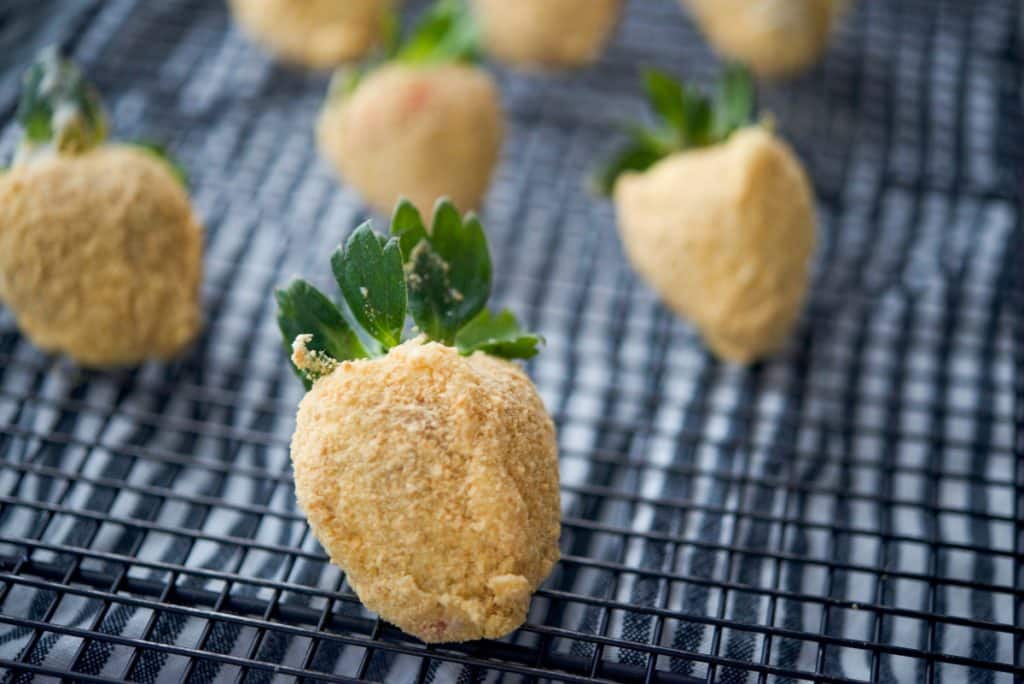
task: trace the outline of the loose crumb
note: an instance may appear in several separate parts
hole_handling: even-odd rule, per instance
[[[296,337],[292,344],[292,354],[291,359],[297,368],[302,371],[312,382],[333,372],[338,365],[338,361],[321,351],[309,349],[308,345],[312,342],[313,334],[301,334]]]

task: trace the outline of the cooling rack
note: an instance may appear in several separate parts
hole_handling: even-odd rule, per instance
[[[710,53],[672,0],[635,0],[607,56],[591,70],[546,78],[499,73],[510,128],[503,161],[484,213],[497,267],[496,297],[547,336],[548,348],[528,367],[559,427],[563,490],[563,560],[535,598],[526,627],[502,641],[427,647],[367,613],[312,538],[293,500],[287,449],[300,389],[282,359],[270,292],[294,273],[323,273],[324,257],[366,214],[354,193],[337,187],[314,149],[311,127],[327,78],[275,65],[232,29],[223,3],[206,0],[8,0],[0,5],[0,158],[6,159],[17,139],[11,121],[20,69],[41,45],[59,43],[85,66],[106,95],[117,135],[166,141],[189,169],[196,201],[208,228],[205,335],[181,361],[108,374],[84,372],[34,351],[0,311],[0,680],[80,681],[699,682],[1011,682],[1024,676],[1024,460],[1022,454],[1024,335],[1020,175],[1024,146],[1022,8],[1015,0],[859,0],[822,63],[800,79],[764,88],[761,98],[812,171],[822,226],[811,300],[791,344],[776,360],[746,369],[719,364],[628,270],[615,233],[612,207],[587,195],[582,178],[616,141],[617,124],[643,111],[635,88],[637,66],[646,63],[707,81],[717,69]]]

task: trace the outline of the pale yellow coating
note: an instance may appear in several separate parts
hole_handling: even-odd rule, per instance
[[[716,50],[728,58],[745,63],[762,76],[781,76],[791,74],[811,66],[826,48],[834,22],[845,6],[847,0],[681,0],[683,5],[689,7],[701,28]]]
[[[626,174],[617,182],[614,193],[621,236],[631,263],[675,312],[694,323],[714,352],[724,359],[744,364],[776,351],[785,341],[803,305],[807,287],[809,263],[815,244],[815,215],[812,189],[803,167],[787,145],[759,126],[740,130],[720,146],[679,153],[661,161],[645,173]]]
[[[364,55],[380,42],[396,0],[229,0],[234,18],[246,33],[285,61],[316,68],[329,68]]]
[[[201,323],[199,292],[203,230],[192,210],[187,192],[165,164],[150,154],[130,146],[105,145],[79,156],[51,156],[20,165],[0,176],[0,299],[12,310],[22,331],[42,350],[65,353],[84,366],[101,367],[133,365],[146,359],[171,357],[195,337]]]
[[[472,0],[472,7],[488,51],[501,61],[527,69],[544,69],[581,66],[594,62],[599,58],[621,12],[623,0]]]
[[[447,196],[463,211],[479,208],[501,151],[504,127],[497,88],[486,72],[471,66],[452,64],[425,66],[389,64],[372,71],[351,95],[328,100],[318,122],[318,141],[321,152],[334,166],[340,176],[358,190],[373,208],[388,214],[402,196],[408,199],[422,212],[429,214],[438,198]]]
[[[384,358],[343,362],[329,375],[317,381],[300,404],[291,449],[297,498],[312,530],[334,562],[346,571],[348,581],[366,606],[410,634],[428,642],[453,642],[504,636],[525,622],[531,595],[557,562],[560,527],[557,450],[553,425],[529,378],[515,364],[480,353],[465,358],[451,347],[415,339],[393,349]]]

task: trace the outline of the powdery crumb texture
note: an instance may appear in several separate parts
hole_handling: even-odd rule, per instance
[[[688,6],[703,31],[716,50],[729,58],[744,62],[760,75],[779,76],[790,74],[811,66],[826,49],[834,22],[847,4],[845,0],[680,0],[684,6]]]
[[[502,61],[528,69],[539,69],[580,66],[594,62],[599,58],[621,12],[623,0],[471,0],[474,14],[480,26],[484,42],[489,52]]]
[[[293,342],[291,360],[295,367],[312,378],[318,378],[328,374],[334,370],[338,364],[337,360],[319,351],[308,348],[313,339],[313,334],[303,334],[297,336]]]
[[[408,199],[422,212],[431,213],[437,198],[447,196],[463,211],[479,208],[501,151],[504,128],[497,88],[486,72],[472,66],[458,65],[417,66],[390,64],[370,72],[352,95],[327,102],[318,124],[318,142],[321,151],[345,181],[353,185],[376,210],[387,215],[402,196]]]
[[[186,191],[163,162],[131,146],[102,146],[80,156],[55,156],[13,168],[0,178],[0,299],[12,310],[22,331],[38,346],[47,351],[66,353],[82,365],[94,367],[133,365],[146,359],[172,357],[196,335],[201,323],[199,300],[203,230],[193,212]]]
[[[271,52],[287,61],[315,68],[329,68],[364,55],[380,41],[389,16],[396,4],[395,0],[229,0],[233,15],[240,27],[256,41],[266,46]]]
[[[395,348],[381,359],[343,362],[332,374],[318,381],[300,404],[291,448],[297,497],[316,536],[367,607],[405,631],[427,642],[452,642],[504,636],[525,622],[531,595],[557,562],[560,527],[557,450],[553,425],[529,378],[514,364],[480,353],[465,358],[451,347],[413,340]]]
[[[626,174],[617,182],[614,193],[621,235],[630,261],[675,312],[696,324],[710,347],[721,357],[744,364],[777,350],[785,341],[803,305],[807,287],[809,263],[815,244],[815,217],[812,191],[806,173],[787,145],[759,126],[740,130],[722,145],[672,155],[642,174]]]

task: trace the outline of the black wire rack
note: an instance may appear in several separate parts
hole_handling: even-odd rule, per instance
[[[36,352],[0,311],[0,680],[146,681],[633,682],[1010,682],[1024,677],[1024,289],[1020,172],[1024,151],[1022,7],[1016,0],[863,0],[855,3],[822,63],[799,79],[763,87],[762,101],[809,166],[818,193],[821,230],[811,301],[787,351],[768,363],[744,369],[718,364],[628,269],[617,240],[612,206],[587,195],[583,178],[616,141],[617,124],[641,114],[636,68],[648,63],[707,82],[718,67],[704,43],[673,0],[634,0],[607,56],[589,71],[541,78],[498,72],[510,127],[503,162],[484,212],[497,267],[496,295],[548,338],[547,350],[528,366],[559,428],[563,490],[563,559],[536,597],[526,627],[501,641],[427,647],[366,612],[311,536],[293,498],[287,447],[300,390],[282,357],[270,291],[293,273],[324,274],[326,254],[366,215],[355,194],[335,183],[313,147],[312,125],[327,78],[277,65],[233,30],[223,3],[206,0],[9,0],[0,4],[0,158],[17,142],[12,117],[20,71],[40,46],[56,42],[81,62],[105,93],[117,136],[165,141],[190,171],[196,203],[208,226],[205,335],[181,361],[114,373],[85,372]]]

